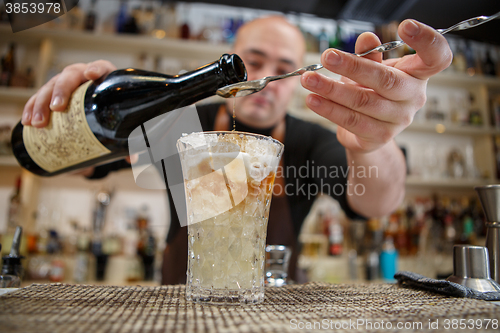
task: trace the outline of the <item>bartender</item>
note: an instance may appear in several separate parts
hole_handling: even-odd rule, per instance
[[[410,124],[415,114],[425,104],[427,79],[448,67],[452,59],[452,53],[445,39],[432,28],[413,20],[405,20],[399,26],[398,33],[402,40],[418,52],[413,55],[382,61],[382,54],[375,52],[362,58],[339,50],[329,49],[322,54],[321,62],[327,70],[342,75],[342,80],[336,80],[314,72],[307,72],[300,77],[300,84],[312,92],[305,101],[310,109],[338,125],[336,134],[316,125],[295,118],[287,114],[287,107],[295,92],[299,79],[293,78],[274,82],[258,93],[236,99],[236,130],[272,136],[286,145],[281,165],[283,171],[276,181],[269,217],[267,243],[289,245],[293,250],[289,272],[291,279],[295,278],[297,256],[297,241],[301,226],[317,194],[322,191],[336,199],[349,217],[380,217],[388,214],[398,207],[404,196],[406,166],[403,155],[393,138]],[[237,33],[232,52],[237,54],[244,60],[249,80],[290,72],[302,66],[305,52],[305,41],[299,29],[278,15],[256,19],[242,26]],[[116,69],[109,61],[100,60],[87,64],[74,64],[67,67],[43,86],[27,103],[23,112],[22,124],[43,127],[47,125],[51,111],[63,111],[72,93],[79,85],[88,80],[95,80]],[[185,283],[187,263],[187,229],[180,226],[171,195],[169,195],[171,220],[164,257],[162,283],[167,284]],[[197,106],[203,130],[230,130],[232,123],[232,99],[225,104]],[[373,33],[364,33],[357,40],[355,50],[358,54],[381,44]],[[124,162],[116,162],[109,165],[89,169],[84,172],[89,178],[103,177],[110,171],[123,167]],[[377,170],[360,177],[356,170]],[[318,172],[322,167],[339,172]]]

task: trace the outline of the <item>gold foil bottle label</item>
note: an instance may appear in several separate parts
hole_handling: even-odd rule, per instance
[[[84,98],[88,87],[93,81],[88,81],[76,89],[72,96],[69,106],[64,112],[51,112],[49,124],[43,128],[37,128],[30,126],[23,127],[23,139],[27,152],[36,164],[47,172],[54,172],[79,163],[110,153],[110,150],[105,147],[94,135],[87,122],[84,109]]]

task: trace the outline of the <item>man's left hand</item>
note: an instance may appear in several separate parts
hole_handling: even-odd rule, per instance
[[[308,96],[306,102],[310,109],[338,125],[337,136],[341,144],[353,153],[367,153],[376,150],[392,140],[399,133],[410,125],[416,112],[423,106],[426,100],[426,87],[428,78],[447,68],[452,60],[452,53],[445,38],[432,28],[414,20],[405,20],[400,25],[398,31],[400,38],[418,53],[396,59],[390,59],[382,62],[382,54],[377,52],[362,57],[332,49],[326,50],[322,55],[321,61],[325,68],[343,77],[339,81],[314,72],[307,72],[302,75],[301,82],[304,87],[315,93]],[[360,53],[381,44],[373,33],[363,33],[356,42],[356,52]]]

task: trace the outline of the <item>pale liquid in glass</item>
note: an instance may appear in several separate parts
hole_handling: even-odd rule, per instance
[[[188,262],[186,297],[190,300],[198,302],[223,303],[258,303],[264,299],[264,272],[267,223],[274,179],[282,149],[282,145],[269,138],[257,136],[245,136],[237,132],[226,132],[217,137],[218,141],[209,149],[210,153],[202,153],[190,158],[181,154],[185,181],[188,215]],[[241,150],[236,159],[233,153],[228,155],[225,145],[227,141]]]

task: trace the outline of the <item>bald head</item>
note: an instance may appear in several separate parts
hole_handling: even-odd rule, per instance
[[[249,81],[269,76],[285,74],[293,71],[302,66],[303,59],[305,52],[305,42],[301,32],[298,28],[288,22],[283,16],[270,16],[251,21],[243,25],[238,31],[232,51],[242,58],[246,67]],[[247,125],[259,128],[267,128],[275,125],[285,117],[287,107],[294,94],[299,79],[295,77],[271,83],[265,89],[258,93],[237,99],[236,106],[237,119]],[[232,101],[228,101],[228,107],[232,109]]]
[[[281,40],[285,44],[291,43],[295,44],[294,49],[302,60],[306,50],[306,44],[301,31],[282,16],[268,16],[266,17],[259,18],[246,23],[239,28],[236,35],[233,47],[235,50],[242,44],[246,43],[250,40],[257,40],[266,39],[266,36],[276,40]]]

